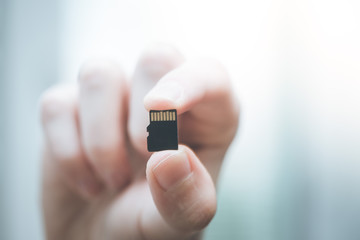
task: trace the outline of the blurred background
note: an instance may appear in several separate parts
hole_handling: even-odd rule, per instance
[[[39,195],[41,134],[38,113],[38,97],[47,87],[62,81],[75,81],[78,67],[84,59],[96,56],[116,57],[130,76],[141,50],[151,42],[164,42],[174,44],[189,58],[204,55],[219,58],[228,68],[241,100],[241,127],[223,168],[219,185],[219,206],[217,215],[206,231],[205,239],[284,240],[309,239],[313,240],[360,239],[360,0],[255,0],[251,1],[209,0],[61,0],[0,0],[0,239],[43,239]]]

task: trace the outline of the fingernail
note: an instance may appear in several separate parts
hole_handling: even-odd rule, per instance
[[[172,102],[176,102],[180,100],[183,94],[183,87],[179,84],[176,82],[169,82],[163,83],[159,82],[145,97],[147,99],[151,98],[151,100],[155,99],[156,100],[160,100],[158,99],[164,100],[168,100]]]
[[[182,151],[179,151],[175,153],[168,156],[162,160],[153,168],[153,172],[155,177],[160,185],[165,191],[169,190],[188,177],[192,173],[190,164],[188,159],[186,153]]]

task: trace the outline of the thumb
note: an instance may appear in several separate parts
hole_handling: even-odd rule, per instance
[[[164,220],[174,229],[183,233],[189,233],[199,231],[205,227],[212,219],[216,211],[216,198],[215,187],[209,174],[201,162],[194,153],[187,146],[180,146],[178,150],[163,151],[154,153],[148,161],[146,172],[147,178],[155,204]]]

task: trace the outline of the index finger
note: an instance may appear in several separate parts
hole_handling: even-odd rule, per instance
[[[201,59],[187,62],[178,68],[166,74],[144,98],[144,105],[147,110],[155,110],[176,109],[180,115],[180,141],[193,147],[204,146],[228,146],[235,134],[238,123],[239,108],[237,99],[233,90],[229,76],[224,66],[215,60],[207,59]]]

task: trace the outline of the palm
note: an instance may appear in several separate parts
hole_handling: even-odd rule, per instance
[[[202,90],[208,94],[201,96],[189,95],[182,98],[188,98],[186,103],[177,103],[165,98],[157,98],[157,94],[149,94],[145,100],[145,106],[149,109],[160,109],[177,108],[179,115],[179,141],[192,149],[197,156],[193,155],[188,147],[180,147],[190,158],[190,163],[195,175],[193,182],[185,188],[186,182],[180,184],[179,189],[162,192],[154,179],[152,170],[164,157],[164,152],[154,154],[147,163],[150,155],[146,150],[146,137],[147,113],[144,109],[142,99],[161,76],[175,68],[181,63],[181,57],[173,52],[170,57],[165,55],[168,65],[159,71],[152,71],[145,77],[141,66],[148,61],[145,53],[145,60],[140,61],[134,77],[130,96],[123,94],[123,104],[116,105],[117,109],[122,106],[126,116],[110,114],[123,120],[119,129],[123,136],[117,138],[112,135],[113,129],[108,135],[102,136],[108,139],[116,139],[121,138],[122,145],[109,154],[102,149],[97,156],[102,165],[113,162],[104,160],[126,156],[126,163],[117,163],[109,167],[122,173],[121,177],[114,175],[101,181],[103,174],[96,169],[98,165],[92,161],[91,152],[85,145],[90,143],[87,137],[80,136],[79,140],[84,149],[80,154],[84,159],[82,163],[95,177],[96,184],[85,185],[86,193],[78,189],[79,185],[74,186],[71,181],[76,171],[60,171],[61,164],[56,164],[56,159],[51,142],[51,134],[47,134],[48,143],[45,147],[44,164],[44,205],[48,236],[53,239],[180,239],[192,237],[193,233],[203,228],[212,217],[214,197],[209,175],[215,183],[225,152],[233,137],[237,126],[237,107],[226,83],[221,82],[226,88],[218,88],[219,76],[214,77],[211,88]],[[194,197],[191,189],[201,183],[207,186],[202,195],[209,195],[208,204],[197,200],[187,207],[190,208],[199,204],[210,207],[203,209],[196,219],[178,207],[189,203],[189,196]],[[77,108],[79,132],[86,131],[86,126],[82,128],[84,116],[89,116],[83,108],[87,105],[82,103],[87,91],[81,90],[83,83],[80,82],[80,94],[75,89],[72,99],[79,99],[80,103]],[[168,82],[183,72],[201,78],[199,74],[189,72],[184,66],[182,70],[176,70],[166,75],[160,82]],[[46,122],[58,115],[49,113],[47,104],[44,100],[44,118],[45,132],[52,131],[46,128]],[[109,126],[100,127],[102,135],[111,125],[111,120],[104,120]],[[166,169],[176,175],[171,165],[167,164]],[[204,83],[203,79],[199,79],[199,86],[193,85],[200,88]],[[189,87],[185,81],[184,92]],[[162,64],[155,60],[153,64]],[[55,101],[47,101],[53,105]]]

